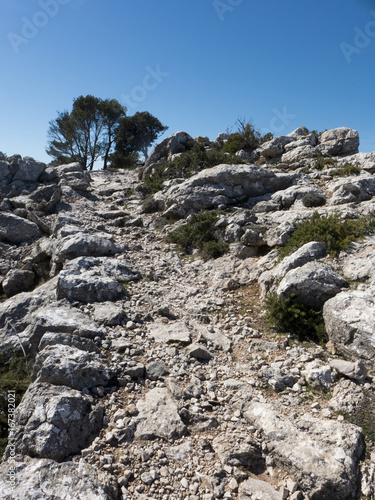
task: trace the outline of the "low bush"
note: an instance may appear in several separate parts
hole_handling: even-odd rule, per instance
[[[155,166],[152,171],[146,175],[144,182],[144,186],[149,193],[155,193],[161,189],[163,182],[170,179],[179,178],[188,178],[202,170],[210,168],[220,164],[243,164],[244,162],[240,157],[219,151],[212,150],[206,151],[203,144],[196,143],[190,151],[182,154],[172,161]]]
[[[360,168],[348,163],[346,163],[341,167],[336,169],[330,172],[332,177],[339,176],[344,176],[357,175],[361,173],[361,169]]]
[[[308,193],[302,197],[301,201],[305,207],[316,207],[325,205],[326,201],[325,197],[317,193],[311,192],[313,193]]]
[[[302,341],[312,341],[320,345],[324,345],[327,341],[327,336],[321,311],[316,310],[306,305],[294,301],[292,296],[287,298],[275,294],[268,297],[265,302],[266,314],[265,319],[278,331],[290,333],[297,336]]]
[[[316,161],[314,167],[319,170],[323,170],[326,166],[330,165],[332,166],[336,164],[337,162],[337,160],[333,158],[329,157],[330,158],[325,158],[319,151],[316,158]]]
[[[229,250],[229,245],[224,243],[220,242],[216,235],[215,225],[219,217],[219,211],[205,211],[200,213],[191,215],[186,222],[177,229],[167,234],[166,242],[177,244],[180,249],[186,253],[190,253],[194,249],[198,249],[201,256],[205,261],[211,258],[218,258]]]
[[[372,227],[374,217],[372,216],[366,218],[352,219],[343,219],[339,214],[321,215],[316,211],[312,216],[305,220],[295,224],[295,229],[287,243],[280,249],[279,256],[281,259],[292,253],[305,244],[311,241],[315,241],[324,242],[327,247],[327,253],[332,257],[336,257],[340,251],[347,249],[351,243],[369,233],[375,231]]]

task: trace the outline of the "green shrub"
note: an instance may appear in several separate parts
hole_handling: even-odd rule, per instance
[[[19,404],[24,394],[30,383],[30,368],[26,358],[14,356],[9,363],[0,365],[0,458],[3,454],[7,445],[8,435],[8,391],[15,391],[15,402],[16,406]]]
[[[167,234],[166,242],[177,244],[182,251],[189,253],[194,249],[198,249],[201,256],[205,261],[211,258],[215,258],[219,257],[229,250],[229,245],[223,243],[219,241],[215,233],[216,232],[215,225],[219,217],[218,211],[205,211],[200,213],[191,215],[186,222],[177,229]]]
[[[333,177],[338,176],[342,176],[357,175],[361,173],[361,169],[360,168],[348,163],[346,163],[341,167],[332,171],[331,174]]]
[[[373,222],[373,218],[347,219],[342,219],[339,214],[321,215],[316,211],[312,216],[305,220],[296,224],[295,229],[287,243],[280,249],[279,255],[281,259],[292,253],[305,244],[311,241],[315,241],[324,242],[327,247],[327,253],[332,257],[337,256],[340,251],[347,249],[351,243],[369,233],[374,232],[371,226]]]
[[[333,158],[329,157],[330,158],[326,158],[321,154],[323,153],[318,152],[317,154],[316,161],[314,167],[319,170],[322,170],[328,165],[334,166],[337,162],[337,160]]]
[[[327,340],[327,336],[321,311],[316,310],[306,305],[294,301],[292,296],[287,298],[275,294],[268,297],[265,302],[266,314],[265,319],[276,329],[283,332],[288,332],[296,336],[302,341],[310,340],[323,346]]]
[[[155,193],[161,189],[163,182],[170,179],[179,178],[188,178],[202,170],[210,168],[220,164],[243,164],[244,162],[241,158],[233,155],[228,155],[221,151],[206,151],[203,144],[196,143],[191,150],[178,156],[175,160],[155,166],[152,171],[146,175],[144,182],[144,186],[149,193]]]

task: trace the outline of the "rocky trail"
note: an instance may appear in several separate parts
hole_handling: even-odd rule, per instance
[[[339,193],[345,198],[348,191],[327,177],[270,168],[222,165],[171,186],[154,196],[167,214],[187,212],[198,205],[205,209],[206,199],[218,197],[216,206],[236,205],[218,224],[230,245],[230,252],[219,258],[203,261],[196,252],[186,256],[165,240],[167,233],[182,223],[160,218],[161,213],[145,213],[138,171],[84,173],[76,163],[53,172],[49,166],[25,195],[24,187],[7,182],[0,217],[19,225],[17,231],[3,235],[1,262],[5,298],[0,305],[1,357],[3,365],[25,350],[32,366],[31,383],[15,413],[13,431],[0,468],[0,497],[6,499],[158,499],[167,500],[266,499],[336,500],[374,498],[375,468],[372,427],[375,410],[373,367],[372,321],[374,236],[368,236],[332,261],[318,242],[308,243],[279,263],[274,248],[300,214],[310,214],[316,209],[301,204],[302,197],[313,192],[332,200],[325,208],[335,208]],[[331,341],[324,347],[275,331],[265,319],[264,297],[274,290],[290,290],[320,304]],[[372,195],[362,196],[366,189],[375,189],[371,171],[349,180],[357,186],[357,203],[341,202],[339,209],[347,213],[369,214],[373,208]],[[250,193],[256,181],[235,181],[254,202],[245,206],[234,199],[240,190],[227,179],[240,174],[256,178],[258,192]],[[310,162],[311,145],[306,142],[297,146]],[[36,165],[18,160],[18,170],[35,171]],[[286,139],[272,146],[288,156]],[[33,194],[44,189],[43,201]]]

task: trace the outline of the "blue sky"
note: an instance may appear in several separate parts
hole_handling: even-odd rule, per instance
[[[347,126],[359,130],[361,142],[360,151],[375,151],[374,89],[375,71],[375,2],[368,0],[318,0],[311,2],[295,0],[82,0],[0,0],[0,51],[2,66],[0,85],[0,150],[9,155],[16,153],[49,162],[46,152],[48,122],[56,117],[57,111],[70,110],[75,97],[90,94],[103,98],[115,98],[128,107],[128,114],[148,110],[169,127],[167,135],[182,129],[194,136],[207,135],[212,139],[233,125],[238,117],[252,118],[256,126],[264,132],[272,131],[276,135],[286,134],[301,125],[318,130]]]

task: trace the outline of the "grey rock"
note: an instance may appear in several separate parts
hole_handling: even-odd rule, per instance
[[[146,161],[145,168],[149,167],[149,166],[162,160],[166,160],[170,159],[172,155],[188,151],[194,144],[194,139],[190,135],[185,132],[179,132],[175,133],[164,140],[154,147]]]
[[[3,290],[8,297],[15,295],[18,293],[26,291],[31,287],[34,281],[35,277],[34,272],[26,270],[22,270],[16,269],[8,272],[5,278],[2,283]]]
[[[284,153],[286,145],[294,141],[294,138],[289,136],[278,136],[263,144],[256,151],[262,156],[266,158],[274,158],[280,156]]]
[[[4,462],[0,467],[0,488],[3,500],[47,499],[60,500],[75,500],[79,498],[102,500],[111,500],[118,497],[118,488],[117,481],[111,476],[99,470],[94,466],[81,461],[77,463],[70,462],[58,463],[50,459],[39,459],[22,457],[22,461],[16,462],[15,466],[11,461]],[[12,491],[7,475],[13,464],[15,468],[16,486]]]
[[[105,326],[114,325],[119,325],[125,317],[125,313],[123,308],[111,302],[104,302],[102,303],[96,303],[94,306],[93,318],[94,316],[95,321]]]
[[[169,209],[167,214],[177,212],[184,217],[190,211],[195,211],[213,208],[223,205],[238,203],[289,187],[296,179],[295,174],[283,173],[276,173],[260,167],[248,165],[220,165],[204,170],[183,182],[170,188],[164,193],[158,192],[154,198],[165,202],[165,207]]]
[[[128,293],[123,283],[140,278],[138,273],[125,259],[119,259],[100,257],[82,257],[73,260],[65,264],[65,270],[61,271],[58,277],[57,290],[57,295],[58,299],[66,298],[86,303],[97,302],[115,301],[128,297]]]
[[[241,242],[246,246],[262,246],[266,245],[266,242],[261,234],[251,229],[246,229],[246,231],[245,232],[241,238]]]
[[[268,483],[264,481],[256,479],[250,478],[240,484],[239,491],[239,497],[242,500],[282,500],[281,494],[277,491]]]
[[[294,223],[287,221],[282,222],[282,223],[275,227],[268,229],[266,233],[265,238],[268,246],[272,247],[282,245],[286,243],[289,239],[295,228]]]
[[[356,246],[355,250],[342,255],[342,262],[343,274],[349,279],[358,282],[365,282],[369,280],[374,280],[375,276],[375,237],[367,237],[360,247]]]
[[[301,136],[296,140],[285,145],[285,151],[287,152],[297,147],[316,146],[317,142],[316,135],[313,133],[309,134],[305,135],[307,136]]]
[[[351,291],[343,292],[326,302],[323,309],[323,315],[326,329],[329,339],[334,346],[337,352],[353,360],[362,360],[367,368],[374,369],[375,349],[374,343],[375,329],[375,300],[372,290],[366,291],[355,290]]]
[[[181,419],[178,413],[176,405],[169,393],[167,389],[157,388],[146,393],[145,400],[137,402],[137,408],[139,412],[139,416],[135,418],[137,425],[134,438],[142,440],[163,439],[168,441],[178,439],[185,434],[186,428]]]
[[[329,402],[329,407],[336,412],[343,412],[347,414],[352,414],[361,411],[365,398],[362,387],[350,380],[341,378],[333,388],[332,397]]]
[[[109,364],[107,360],[94,353],[89,353],[77,348],[66,345],[50,345],[41,350],[37,356],[34,366],[34,380],[57,385],[62,385],[79,390],[86,388],[90,389],[99,386],[106,386],[111,379],[115,376],[116,370]]]
[[[35,161],[33,158],[28,157],[24,157],[24,159],[19,161],[16,172],[13,177],[13,180],[20,180],[24,182],[37,182],[44,171],[47,166],[43,163]]]
[[[15,422],[14,439],[19,454],[42,458],[48,458],[59,461],[64,459],[73,454],[77,454],[90,444],[101,428],[103,412],[102,407],[95,407],[93,398],[84,395],[80,392],[63,386],[56,386],[35,382],[29,386],[17,410]],[[10,451],[8,447],[4,455],[8,457]]]
[[[334,379],[330,365],[324,365],[323,362],[317,359],[306,364],[304,368],[301,372],[301,374],[311,386],[320,389],[324,391],[330,391]]]
[[[281,162],[287,164],[292,167],[294,163],[297,167],[304,165],[306,160],[310,160],[316,156],[316,148],[311,146],[300,146],[292,149],[284,153],[281,157]]]
[[[301,267],[289,271],[281,281],[277,289],[277,294],[288,297],[293,296],[294,301],[314,307],[318,308],[322,307],[325,302],[340,292],[343,288],[348,286],[347,282],[341,276],[336,273],[327,265],[317,262],[309,262]]]
[[[8,241],[15,244],[19,244],[34,239],[39,238],[42,234],[39,228],[36,224],[25,219],[9,213],[0,213],[0,238]]]
[[[202,344],[194,343],[189,346],[188,346],[186,350],[188,355],[191,357],[193,357],[199,361],[209,361],[213,357],[211,353]]]
[[[367,372],[363,362],[359,360],[355,362],[346,361],[341,359],[335,359],[329,362],[330,367],[336,370],[339,374],[354,380],[362,381],[367,377]]]
[[[340,155],[357,153],[359,145],[359,135],[357,131],[346,127],[341,127],[335,129],[329,130],[322,133],[320,137],[320,144],[317,149],[325,155]]]
[[[67,236],[58,241],[56,246],[54,249],[54,260],[57,262],[63,262],[67,259],[71,260],[81,256],[89,256],[94,257],[107,256],[111,256],[118,252],[119,250],[113,241],[113,236],[105,232],[90,234],[78,232],[75,234]]]
[[[332,182],[326,188],[333,193],[329,203],[332,205],[338,205],[346,203],[350,203],[363,201],[371,199],[375,194],[375,178],[370,174],[366,173],[361,175],[342,178]]]
[[[348,500],[353,498],[360,471],[359,465],[364,449],[363,435],[360,428],[351,424],[342,424],[332,421],[317,419],[307,415],[299,422],[293,423],[274,409],[272,405],[265,403],[251,402],[244,412],[244,418],[261,431],[268,450],[272,455],[277,464],[288,469],[295,476],[303,490],[310,498],[330,498],[338,500]],[[308,427],[308,432],[299,429]]]
[[[164,363],[156,361],[153,361],[146,366],[146,377],[150,379],[151,380],[157,380],[161,379],[169,374],[169,373],[164,364]]]
[[[149,336],[154,338],[155,342],[170,343],[178,343],[187,344],[191,342],[191,337],[190,332],[185,323],[181,321],[175,321],[166,324],[164,323],[154,323],[149,326]]]
[[[290,270],[300,267],[309,262],[314,261],[325,256],[326,254],[326,246],[324,243],[316,242],[309,242],[290,255],[284,258],[276,267],[261,274],[258,280],[258,282],[261,288],[261,297],[264,298],[269,293],[274,291],[277,284]]]
[[[232,436],[228,433],[221,434],[213,439],[212,443],[212,447],[223,465],[229,465],[237,467],[245,467],[254,470],[263,463],[262,453],[260,448],[251,435],[241,436]]]
[[[296,129],[288,134],[288,136],[293,138],[294,139],[299,139],[299,138],[307,135],[308,133],[309,135],[309,131],[305,126],[301,126]]]

